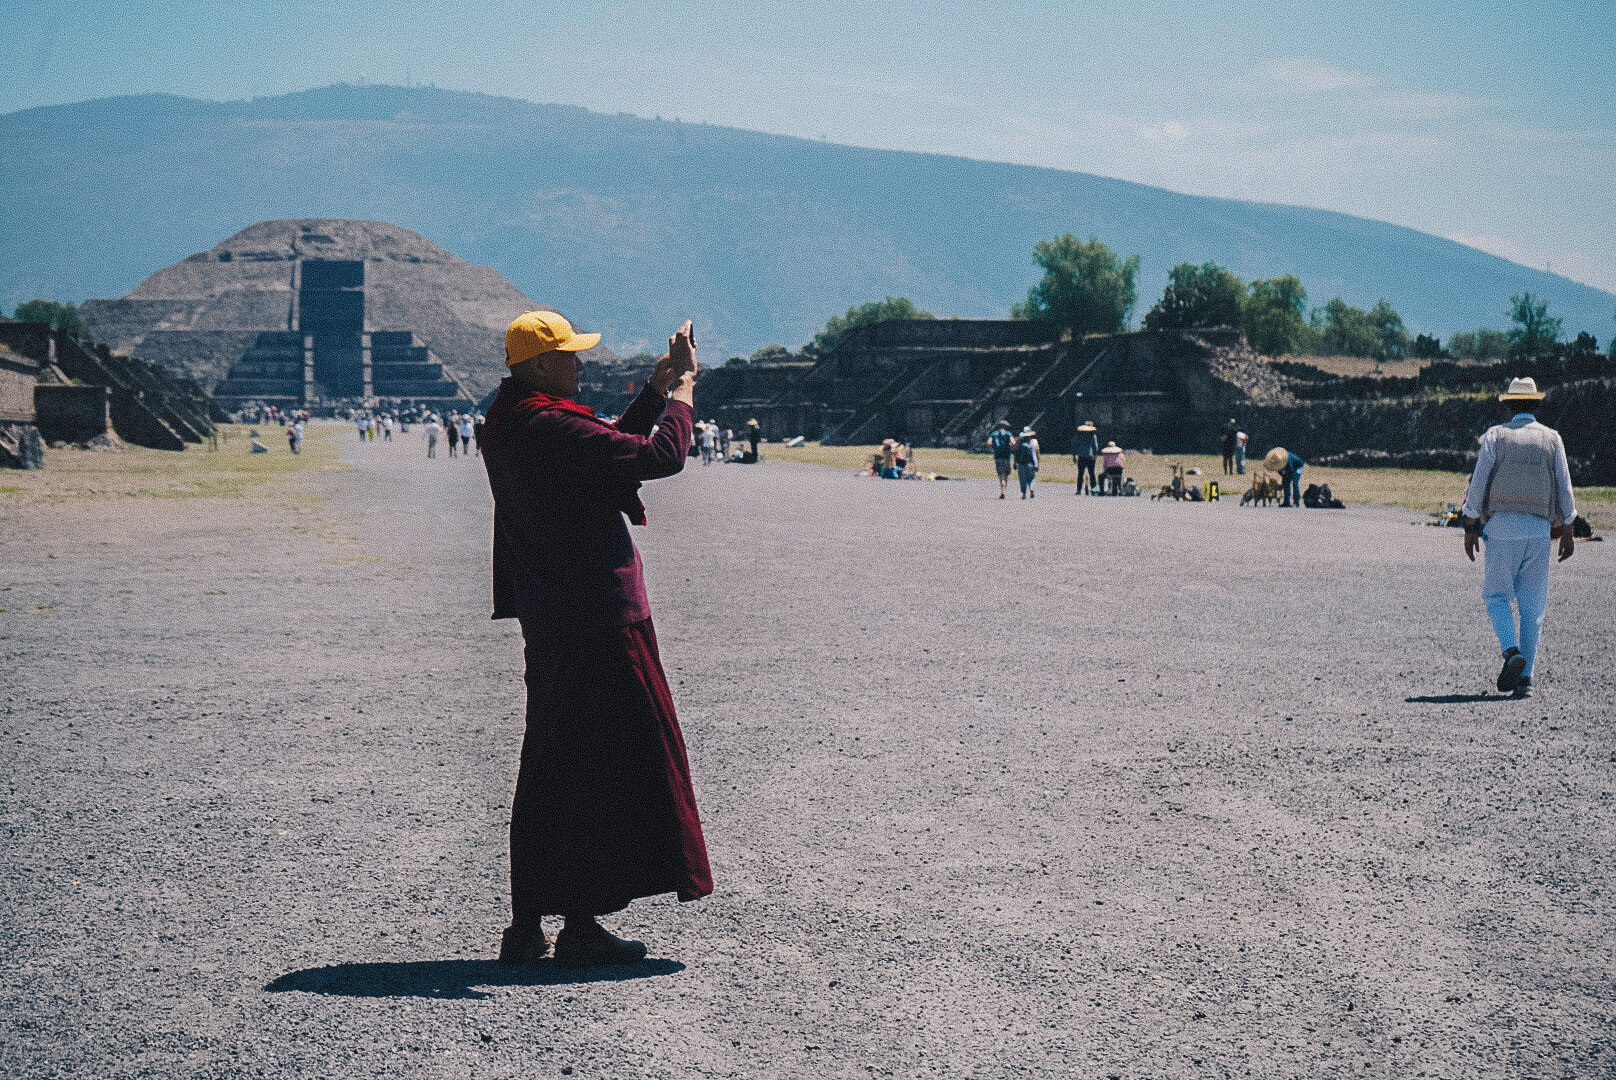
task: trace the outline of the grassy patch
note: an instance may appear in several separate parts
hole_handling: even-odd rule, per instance
[[[342,468],[336,437],[342,427],[309,425],[300,456],[291,454],[281,429],[271,426],[225,425],[219,450],[191,445],[181,452],[151,450],[126,444],[121,451],[62,449],[46,449],[44,469],[12,473],[0,496],[10,500],[55,502],[85,499],[148,499],[241,498],[260,485],[303,471]],[[268,453],[252,454],[249,431],[258,430]]]
[[[1424,512],[1440,509],[1444,503],[1461,501],[1468,478],[1466,474],[1433,470],[1328,468],[1310,465],[1303,472],[1304,483],[1328,483],[1335,495],[1351,505],[1397,505]],[[1170,482],[1173,463],[1203,470],[1199,480],[1214,479],[1237,497],[1251,485],[1251,463],[1245,476],[1223,477],[1221,455],[1169,455],[1127,451],[1126,472],[1149,493]],[[789,449],[777,444],[764,446],[765,458],[864,471],[880,448],[873,446],[822,446],[816,442]],[[956,477],[991,479],[997,477],[991,456],[958,450],[918,448],[915,467],[921,471]],[[1616,487],[1577,488],[1578,507],[1595,527],[1616,529]],[[1039,477],[1042,482],[1075,484],[1077,467],[1068,455],[1045,454]]]

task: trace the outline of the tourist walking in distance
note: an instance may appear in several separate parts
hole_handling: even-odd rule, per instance
[[[460,440],[462,445],[463,452],[469,456],[472,451],[473,423],[470,414],[462,414],[458,424]]]
[[[1503,665],[1497,680],[1497,689],[1523,699],[1531,696],[1536,654],[1547,603],[1551,542],[1557,535],[1559,562],[1572,557],[1576,545],[1569,524],[1577,515],[1565,449],[1560,434],[1537,421],[1530,407],[1544,399],[1532,378],[1516,378],[1500,398],[1514,414],[1510,420],[1487,430],[1480,439],[1477,461],[1463,503],[1465,555],[1474,562],[1477,547],[1485,542],[1483,600],[1502,652]],[[1517,629],[1512,601],[1520,616]]]
[[[1125,453],[1112,439],[1101,449],[1102,467],[1105,478],[1103,490],[1107,495],[1121,495],[1125,466]]]
[[[704,422],[699,425],[698,438],[703,465],[708,466],[713,463],[716,450],[716,433],[714,424]]]
[[[1098,454],[1097,426],[1091,421],[1086,421],[1078,427],[1074,437],[1072,450],[1073,458],[1078,467],[1078,473],[1075,494],[1081,494],[1092,491],[1097,484],[1095,465]],[[1089,480],[1085,486],[1085,474]]]
[[[1237,430],[1235,445],[1235,462],[1237,475],[1244,475],[1246,470],[1247,447],[1249,442],[1249,434],[1243,431]]]
[[[1015,457],[1022,499],[1036,496],[1034,485],[1040,464],[1039,447],[1035,432],[1030,426],[1023,428],[1016,441]]]
[[[988,444],[994,458],[995,468],[1000,488],[999,498],[1004,500],[1012,469],[1016,440],[1006,421],[1001,418],[988,436]]]
[[[719,451],[721,460],[727,463],[730,458],[730,449],[733,438],[733,432],[731,428],[725,427],[719,432]]]
[[[485,425],[485,415],[479,412],[475,415],[472,425],[472,435],[477,456],[481,457],[482,453]]]
[[[1221,443],[1223,476],[1235,475],[1235,455],[1237,444],[1237,425],[1235,419],[1231,418],[1222,436]]]
[[[444,429],[447,445],[449,458],[454,459],[457,455],[457,449],[459,438],[459,431],[457,419],[457,414],[451,414],[445,424]]]
[[[294,454],[300,454],[300,438],[295,424],[289,420],[286,425],[285,431],[287,438],[290,452]]]
[[[441,427],[438,422],[436,415],[430,415],[423,429],[426,435],[428,443],[427,448],[427,455],[429,459],[434,458]]]
[[[759,446],[763,438],[762,432],[757,419],[748,419],[747,426],[746,439],[750,445],[749,458],[751,463],[756,463],[760,461]]]
[[[689,321],[677,331],[645,387],[614,425],[575,400],[581,363],[575,354],[598,343],[599,334],[577,334],[562,315],[541,311],[520,315],[506,332],[509,373],[486,417],[484,461],[494,499],[493,618],[519,618],[525,643],[526,729],[509,830],[513,920],[503,937],[499,959],[516,964],[537,961],[551,946],[540,921],[545,915],[565,917],[553,947],[560,968],[632,963],[645,957],[645,945],[611,935],[595,920],[640,898],[673,892],[686,902],[706,896],[713,886],[681,732],[659,655],[640,560],[624,520],[645,525],[640,483],[681,472],[692,435],[696,349]]]

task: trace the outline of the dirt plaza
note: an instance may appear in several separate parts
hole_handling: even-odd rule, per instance
[[[650,525],[636,531],[705,822],[718,891],[697,904],[642,900],[606,924],[652,947],[644,964],[582,973],[493,963],[507,911],[505,840],[523,708],[518,628],[488,619],[490,496],[478,461],[427,460],[414,432],[391,443],[351,444],[346,429],[316,427],[309,464],[237,487],[28,489],[0,494],[0,746],[5,749],[0,1072],[7,1076],[192,1077],[1596,1077],[1616,1072],[1616,743],[1612,648],[1613,544],[1587,544],[1554,571],[1535,699],[1490,694],[1497,653],[1458,534],[1391,506],[1299,511],[1075,497],[1061,484],[999,502],[994,481],[892,482],[791,462],[701,468],[646,486]]]

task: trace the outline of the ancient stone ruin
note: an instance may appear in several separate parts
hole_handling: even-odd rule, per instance
[[[540,307],[492,268],[474,266],[415,233],[384,222],[331,219],[292,219],[260,222],[199,253],[153,273],[123,299],[86,301],[81,311],[96,338],[137,358],[194,378],[226,410],[254,402],[291,407],[420,403],[435,408],[464,408],[494,387],[503,375],[503,333],[511,318]],[[586,361],[614,356],[601,347],[584,354]]]
[[[1065,452],[1078,424],[1092,419],[1102,434],[1126,447],[1177,453],[1214,452],[1225,424],[1233,417],[1260,449],[1281,444],[1311,459],[1331,458],[1338,463],[1469,469],[1478,435],[1500,418],[1496,394],[1514,375],[1532,375],[1549,396],[1536,412],[1564,433],[1576,483],[1609,483],[1616,479],[1616,357],[1591,352],[1483,365],[1434,362],[1416,378],[1339,378],[1305,364],[1278,364],[1254,354],[1230,328],[1065,337],[1049,324],[1009,320],[897,320],[854,329],[823,356],[792,355],[779,361],[708,370],[697,385],[700,412],[736,429],[755,416],[771,440],[802,436],[832,444],[872,444],[891,437],[917,445],[983,449],[988,430],[999,420],[1036,429],[1046,451]]]
[[[43,443],[104,443],[116,438],[153,449],[184,450],[187,444],[200,444],[214,433],[218,413],[196,382],[113,350],[102,344],[89,345],[63,330],[53,330],[49,324],[0,320],[0,355],[7,357],[7,411],[20,414],[24,408],[14,384],[25,366],[33,371],[29,419]]]
[[[772,437],[804,436],[835,444],[875,443],[889,437],[920,445],[979,448],[997,420],[1035,428],[1047,447],[1064,446],[1081,422],[1091,419],[1126,445],[1168,448],[1208,437],[1227,421],[1230,408],[1260,396],[1264,365],[1245,349],[1235,331],[1145,332],[1066,339],[1051,324],[1016,320],[896,320],[854,329],[822,358],[719,369],[704,375],[702,411],[735,428],[754,416]]]

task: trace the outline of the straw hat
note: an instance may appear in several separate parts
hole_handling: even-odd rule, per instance
[[[1106,453],[1121,452],[1121,448],[1112,440],[1107,443],[1102,449],[1102,453]]]
[[[1037,434],[1031,426],[1025,426],[1020,433],[1020,437],[1029,437],[1034,436]]]
[[[755,418],[752,418],[747,421],[747,426],[757,426],[759,421]]]
[[[1530,377],[1512,379],[1507,392],[1499,396],[1499,402],[1518,401],[1542,401],[1546,395],[1538,391],[1534,379]]]
[[[1086,421],[1078,427],[1077,431],[1081,433],[1093,433],[1097,432],[1097,428],[1092,421]]]
[[[1276,472],[1283,470],[1287,466],[1289,459],[1289,453],[1284,447],[1274,447],[1265,455],[1263,463],[1269,469]]]

